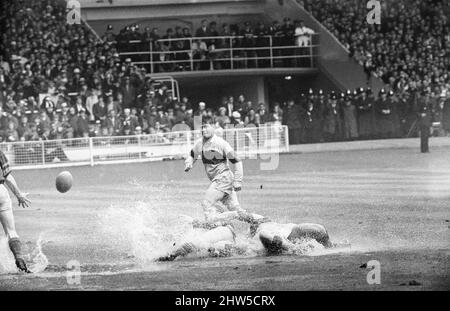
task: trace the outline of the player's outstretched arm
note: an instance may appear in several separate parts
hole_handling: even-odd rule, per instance
[[[199,155],[201,148],[201,140],[198,140],[194,145],[189,154],[186,158],[185,163],[185,172],[187,172],[191,170]]]
[[[25,207],[29,207],[31,203],[29,199],[27,197],[27,193],[25,193],[21,192],[12,174],[8,174],[5,180],[5,183],[8,187],[11,190],[18,200],[19,204],[19,206]]]
[[[196,160],[192,155],[193,152],[191,150],[191,154],[186,158],[185,162],[185,166],[184,171],[187,172],[191,170]]]

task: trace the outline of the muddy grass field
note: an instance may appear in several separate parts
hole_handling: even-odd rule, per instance
[[[352,247],[333,251],[313,250],[302,255],[262,256],[251,253],[223,258],[212,258],[201,253],[169,263],[155,263],[153,258],[163,253],[185,228],[182,215],[202,217],[200,201],[208,183],[200,162],[189,174],[184,173],[182,161],[170,161],[134,164],[68,168],[74,177],[74,186],[67,194],[60,194],[54,188],[54,178],[62,169],[53,169],[13,172],[20,186],[31,195],[32,207],[28,209],[14,208],[18,230],[27,245],[28,258],[36,273],[25,275],[16,272],[4,236],[0,240],[0,290],[7,290],[290,290],[450,290],[450,148],[443,147],[426,154],[409,149],[336,152],[281,155],[276,170],[261,170],[261,164],[267,160],[248,160],[244,162],[245,179],[243,191],[238,195],[243,207],[281,222],[312,222],[324,224],[333,240],[337,242],[348,240]],[[365,264],[372,259],[380,262],[381,285],[368,285]],[[81,273],[79,284],[71,282],[69,267],[79,264]],[[248,228],[238,223],[235,227],[239,237],[244,239]]]

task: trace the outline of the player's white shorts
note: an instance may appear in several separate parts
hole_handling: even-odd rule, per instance
[[[0,184],[0,211],[5,211],[11,209],[12,205],[11,199],[8,192],[7,188],[2,184]]]
[[[214,189],[225,193],[226,194],[230,194],[233,190],[233,181],[234,177],[230,170],[215,177],[212,182],[210,186],[210,188],[214,188]]]

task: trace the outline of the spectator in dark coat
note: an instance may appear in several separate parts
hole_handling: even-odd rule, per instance
[[[102,127],[104,127],[108,129],[108,134],[109,136],[118,135],[120,134],[121,126],[121,122],[117,116],[116,117],[116,113],[113,109],[108,112],[108,116],[103,122]]]
[[[87,115],[86,110],[82,110],[79,112],[79,116],[77,120],[77,136],[80,137],[88,137],[89,135],[89,121]]]
[[[314,100],[308,100],[307,107],[303,114],[303,122],[304,126],[303,137],[302,141],[308,143],[312,143],[319,142],[322,138],[322,116],[321,112],[315,105]]]
[[[419,101],[418,120],[418,124],[420,135],[421,146],[420,148],[422,153],[429,153],[429,144],[428,144],[430,133],[430,129],[432,122],[432,111],[431,111],[428,99],[424,93],[423,98]]]
[[[334,94],[332,94],[328,106],[325,110],[324,115],[324,127],[323,131],[324,131],[325,140],[330,141],[336,141],[341,140],[342,136],[342,125],[341,112],[337,104],[337,96]]]
[[[107,108],[102,98],[99,98],[99,100],[93,107],[93,113],[96,121],[98,120],[102,121],[106,119],[107,115]]]
[[[128,108],[135,107],[136,97],[136,90],[130,83],[130,79],[127,75],[124,79],[124,83],[120,90],[120,92],[123,96],[123,104],[122,109],[124,108]]]
[[[198,28],[195,34],[195,37],[208,37],[209,35],[208,23],[206,19],[201,21],[201,24],[200,28]]]
[[[450,133],[450,98],[444,99],[446,98],[442,96],[441,99],[442,102],[443,100],[442,117],[442,123],[443,128],[447,135],[449,135]]]
[[[295,104],[294,99],[289,99],[284,114],[285,114],[284,119],[284,124],[288,126],[289,132],[289,144],[297,144],[301,143],[302,134],[302,130],[301,115],[302,115],[300,106]],[[262,119],[261,112],[258,113]],[[263,123],[262,120],[261,118],[261,123]]]
[[[375,131],[374,99],[368,96],[369,90],[365,90],[361,88],[359,97],[356,101],[356,106],[358,114],[358,127],[359,137],[362,139],[367,139],[372,138],[375,132]]]
[[[393,136],[395,131],[394,115],[393,106],[391,100],[387,96],[385,89],[381,89],[379,98],[376,102],[375,106],[377,127],[377,133],[379,138],[388,138]]]
[[[356,115],[356,109],[352,102],[352,100],[351,95],[347,94],[345,98],[343,107],[342,107],[344,126],[344,139],[348,140],[352,140],[357,138],[358,136],[357,124]]]

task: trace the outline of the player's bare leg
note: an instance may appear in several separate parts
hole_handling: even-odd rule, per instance
[[[13,213],[11,208],[0,211],[0,221],[2,225],[9,242],[9,247],[14,256],[16,265],[20,270],[25,272],[29,272],[26,265],[25,261],[23,257],[22,248],[22,244],[16,231],[14,218]]]
[[[239,215],[237,211],[235,210],[223,212],[218,211],[216,205],[219,201],[223,201],[226,196],[225,192],[215,189],[213,183],[208,189],[202,202],[202,206],[204,213],[206,221],[211,222],[223,222],[229,221],[234,219],[238,219]]]
[[[269,220],[265,217],[261,215],[247,212],[246,210],[242,208],[239,202],[236,191],[232,190],[230,194],[226,194],[222,200],[222,203],[226,206],[229,211],[236,211],[238,215],[237,219],[246,222],[250,224],[259,224],[259,223],[268,221]]]

